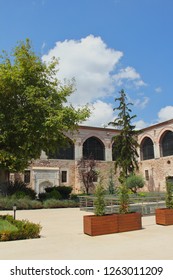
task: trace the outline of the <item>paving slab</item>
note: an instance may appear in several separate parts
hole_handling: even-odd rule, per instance
[[[155,216],[146,216],[142,217],[142,230],[120,233],[91,237],[87,235],[83,234],[83,216],[91,214],[90,212],[81,211],[77,208],[69,208],[65,209],[50,209],[28,210],[17,210],[16,215],[16,219],[26,219],[36,223],[40,223],[42,227],[41,234],[41,238],[15,241],[0,242],[0,260],[173,260],[173,226],[163,226],[155,224]],[[13,215],[13,211],[0,211],[0,215],[7,213]]]

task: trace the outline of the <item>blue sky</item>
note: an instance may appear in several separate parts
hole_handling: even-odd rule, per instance
[[[59,58],[59,72],[57,77],[61,80],[75,78],[76,91],[69,100],[76,106],[86,103],[92,104],[93,114],[85,124],[95,126],[105,125],[115,117],[117,113],[112,110],[115,105],[114,98],[118,96],[118,92],[123,88],[133,105],[132,112],[138,116],[135,120],[137,127],[140,128],[173,118],[173,77],[173,0],[167,0],[14,0],[0,0],[0,52],[3,50],[10,51],[20,40],[31,39],[34,50],[40,55],[45,62],[49,61],[53,55]]]

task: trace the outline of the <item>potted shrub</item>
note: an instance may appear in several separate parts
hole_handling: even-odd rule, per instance
[[[138,230],[142,228],[141,213],[135,212],[130,212],[129,207],[129,190],[125,182],[119,187],[119,214],[105,214],[105,210],[104,189],[101,181],[96,189],[95,195],[96,197],[94,201],[94,215],[87,215],[83,217],[84,233],[93,236],[106,234],[113,233],[123,232],[127,231]]]
[[[106,214],[105,212],[105,208],[104,193],[105,191],[101,180],[97,187],[95,192],[94,209],[94,215],[86,215],[83,217],[84,233],[89,235],[92,236],[107,234],[118,232],[117,214]]]
[[[127,231],[138,230],[142,228],[141,213],[137,212],[130,212],[129,205],[129,190],[126,184],[126,182],[124,182],[119,188],[119,198],[120,204],[118,218],[118,232],[123,232]]]
[[[166,180],[166,208],[160,208],[156,209],[155,213],[156,223],[156,224],[163,225],[173,225],[173,184],[171,181],[170,183],[169,176]]]

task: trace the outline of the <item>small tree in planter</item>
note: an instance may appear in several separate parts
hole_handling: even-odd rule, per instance
[[[167,177],[166,180],[166,201],[165,199],[166,204],[166,208],[160,208],[156,209],[155,214],[156,219],[156,223],[162,225],[173,225],[173,183],[171,182],[169,177]]]
[[[92,236],[107,234],[118,232],[118,228],[117,217],[118,216],[114,214],[108,215],[104,214],[106,213],[104,195],[105,191],[103,186],[102,179],[101,179],[97,187],[95,192],[94,209],[94,214],[96,215],[87,215],[83,217],[84,233],[89,235]]]
[[[120,133],[112,138],[114,144],[113,148],[113,152],[115,156],[115,170],[119,169],[118,170],[120,175],[119,176],[120,185],[119,189],[120,207],[119,209],[120,213],[118,216],[118,230],[119,232],[132,230],[141,229],[142,225],[141,224],[141,213],[129,213],[129,191],[127,183],[127,179],[130,174],[134,173],[134,171],[138,169],[138,163],[137,159],[138,155],[137,150],[138,144],[137,140],[137,136],[139,132],[135,130],[135,126],[130,123],[137,115],[130,116],[131,110],[129,107],[132,103],[127,103],[127,98],[124,90],[120,90],[120,98],[115,98],[115,102],[119,101],[119,106],[113,109],[119,111],[118,116],[114,121],[109,123],[110,124],[117,128],[120,128]]]
[[[103,186],[102,182],[101,180],[97,187],[95,193],[96,199],[95,197],[94,204],[94,214],[97,216],[101,216],[105,215],[105,210],[106,212],[105,205],[106,207],[105,203],[104,194],[105,194],[105,190]]]
[[[120,185],[119,190],[119,199],[120,207],[119,205],[118,224],[118,232],[123,232],[127,231],[138,230],[142,228],[141,215],[141,213],[135,212],[130,212],[129,205],[130,201],[129,196],[129,190],[126,183],[126,180],[124,180],[124,182]]]

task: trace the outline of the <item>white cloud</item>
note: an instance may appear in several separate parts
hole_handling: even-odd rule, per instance
[[[135,130],[136,129],[139,130],[144,128],[148,126],[148,125],[145,121],[141,120],[135,122],[132,124],[136,126]]]
[[[87,121],[83,123],[83,125],[94,126],[100,127],[101,126],[107,126],[109,122],[114,120],[115,116],[114,117],[114,112],[111,104],[106,103],[99,100],[98,100],[92,105],[91,110],[92,108],[92,113],[90,117]]]
[[[157,87],[156,89],[155,87],[155,92],[159,93],[162,92],[162,88],[161,87]]]
[[[138,74],[137,72],[133,67],[129,67],[129,66],[125,68],[120,70],[119,73],[115,74],[114,77],[115,80],[117,84],[121,86],[123,84],[124,80],[131,81],[131,82],[133,81],[135,86],[138,87],[146,85],[141,79],[139,72]]]
[[[110,104],[98,100],[112,95],[119,90],[119,86],[123,86],[127,82],[136,88],[138,88],[145,85],[140,76],[134,68],[129,66],[119,70],[119,64],[120,60],[123,56],[124,52],[109,48],[104,42],[101,37],[94,37],[92,34],[79,40],[72,40],[58,41],[52,49],[45,55],[41,58],[47,63],[51,62],[52,56],[59,59],[57,78],[61,81],[75,79],[76,91],[69,97],[69,101],[76,107],[88,103],[93,104],[94,110],[93,114],[85,124],[89,125],[98,126],[106,124],[113,119],[113,110]],[[145,98],[140,101],[135,102],[143,108],[147,103],[147,99]],[[44,43],[42,47],[45,47]]]
[[[135,100],[132,101],[133,105],[136,107],[143,109],[146,107],[149,101],[149,98],[146,96],[142,97],[140,100],[139,98]]]
[[[114,76],[110,73],[115,70],[116,66],[123,54],[122,52],[111,49],[107,47],[100,37],[95,37],[91,35],[78,41],[72,40],[66,40],[62,42],[57,42],[54,48],[50,50],[48,54],[43,56],[43,61],[49,62],[53,56],[59,59],[59,68],[58,77],[60,80],[69,79],[75,78],[77,91],[70,97],[70,101],[74,104],[81,105],[90,102],[99,98],[107,96],[113,93],[115,88],[113,77]]]
[[[163,108],[158,112],[158,116],[159,120],[157,121],[162,122],[168,120],[172,118],[173,118],[173,106],[167,106]]]

